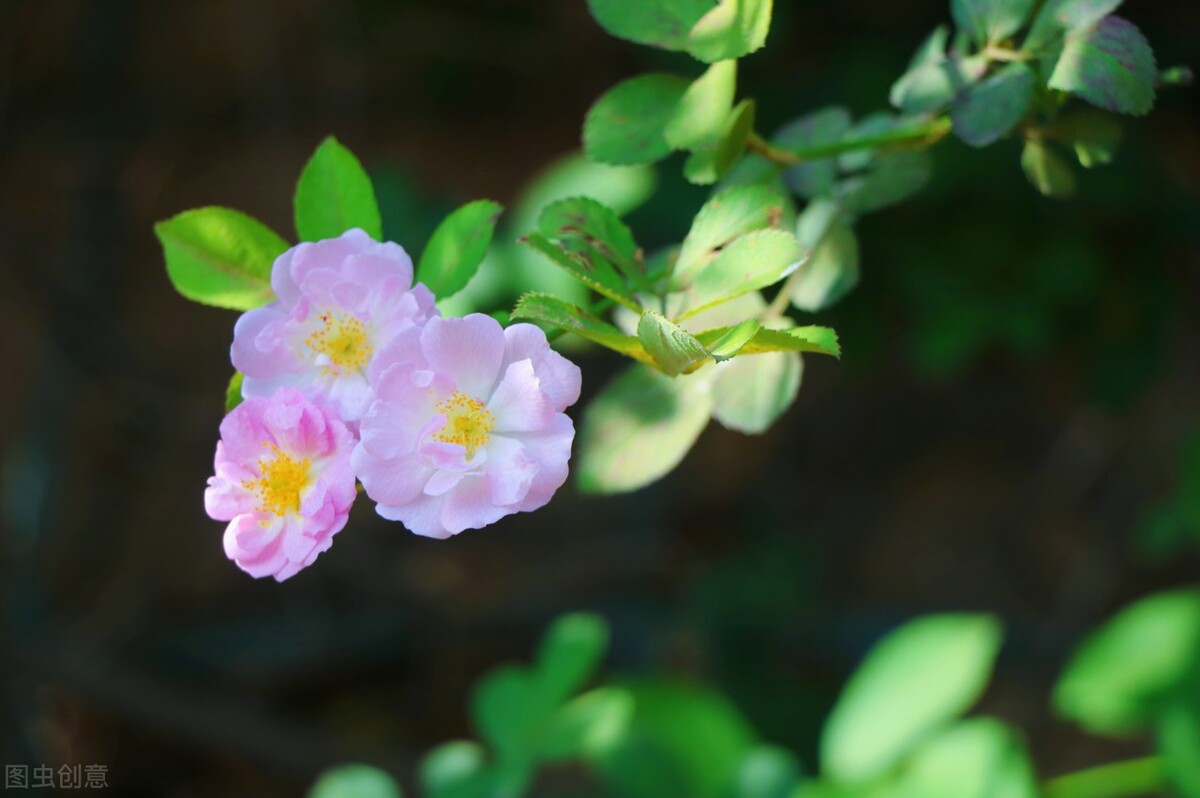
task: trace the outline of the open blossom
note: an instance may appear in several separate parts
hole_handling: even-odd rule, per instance
[[[509,514],[543,507],[565,480],[575,428],[563,411],[578,399],[581,379],[579,368],[551,349],[543,332],[531,324],[516,324],[505,329],[489,316],[474,314],[462,318],[432,319],[421,329],[405,331],[376,356],[369,370],[375,399],[361,420],[361,441],[352,455],[356,473],[383,517],[403,522],[413,533],[443,539],[469,528],[481,528]]]
[[[333,537],[345,524],[357,491],[350,458],[356,439],[330,408],[315,404],[295,389],[284,387],[268,398],[250,397],[228,414],[221,424],[215,459],[215,476],[210,477],[205,495],[206,512],[215,520],[230,521],[224,536],[225,553],[253,577],[273,576],[281,582],[314,562],[319,554],[331,547]]]
[[[318,402],[329,404],[352,428],[364,410],[368,398],[367,369],[373,357],[396,333],[424,322],[437,313],[432,293],[423,285],[412,286],[413,272],[411,259],[399,244],[376,242],[360,229],[353,229],[334,239],[299,244],[279,256],[272,267],[271,282],[278,301],[243,314],[236,323],[231,355],[234,366],[244,374],[243,396],[269,396],[276,388],[285,385],[298,388]]]

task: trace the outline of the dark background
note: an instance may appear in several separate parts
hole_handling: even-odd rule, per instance
[[[222,408],[233,314],[185,302],[169,286],[151,224],[205,203],[237,207],[288,233],[294,177],[319,139],[334,132],[378,178],[387,234],[418,253],[430,229],[456,203],[486,195],[507,203],[541,166],[574,147],[586,107],[614,82],[653,67],[699,73],[693,62],[607,38],[579,0],[462,0],[437,2],[230,0],[0,0],[0,433],[3,443],[5,763],[106,763],[113,795],[181,796],[298,795],[322,766],[348,759],[376,762],[409,779],[420,751],[466,733],[469,684],[496,662],[527,657],[545,623],[567,609],[595,609],[613,624],[613,670],[662,672],[719,686],[768,740],[793,746],[811,768],[816,730],[844,678],[878,634],[916,613],[947,609],[993,610],[1006,620],[1007,645],[984,707],[1024,727],[1044,776],[1137,750],[1089,740],[1051,717],[1046,696],[1066,653],[1087,629],[1135,595],[1197,579],[1196,546],[1147,546],[1144,519],[1176,491],[1182,446],[1200,421],[1196,299],[1200,281],[1200,151],[1196,89],[1164,90],[1151,117],[1129,121],[1116,164],[1080,176],[1080,196],[1064,203],[1042,199],[1023,180],[1013,140],[976,152],[950,141],[935,148],[936,179],[920,196],[860,223],[864,278],[858,290],[819,321],[837,326],[847,354],[841,363],[810,358],[799,402],[769,434],[752,439],[712,427],[680,469],[633,496],[594,499],[566,487],[547,509],[437,543],[376,520],[366,501],[319,564],[285,584],[251,580],[223,557],[220,524],[205,517],[201,501]],[[780,1],[767,49],[743,62],[739,92],[759,99],[761,130],[833,101],[861,115],[885,105],[887,89],[926,32],[949,15],[942,1]],[[1147,0],[1122,11],[1148,34],[1162,65],[1198,60],[1200,5]],[[685,185],[668,160],[655,198],[630,218],[643,245],[679,241],[705,192]],[[604,354],[582,355],[586,403],[619,364]]]

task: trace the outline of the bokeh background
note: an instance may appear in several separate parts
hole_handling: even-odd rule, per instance
[[[223,557],[220,525],[204,516],[201,498],[222,411],[233,314],[184,302],[169,286],[151,224],[184,209],[212,203],[237,207],[290,234],[291,193],[300,167],[323,135],[334,133],[360,156],[377,181],[387,234],[417,253],[441,216],[462,201],[487,196],[509,204],[545,165],[574,149],[586,107],[616,81],[653,67],[699,72],[694,63],[606,37],[579,0],[175,0],[3,0],[0,5],[0,317],[5,716],[5,763],[106,763],[112,794],[135,796],[297,796],[323,766],[349,759],[377,763],[410,782],[415,758],[438,742],[468,734],[469,685],[495,663],[527,657],[546,623],[567,609],[595,609],[613,625],[612,671],[663,674],[720,688],[767,740],[794,747],[810,767],[821,718],[872,640],[902,620],[935,609],[988,610],[1004,618],[1008,641],[984,708],[1024,727],[1045,776],[1139,749],[1088,739],[1051,717],[1046,695],[1072,644],[1116,607],[1152,589],[1198,580],[1200,531],[1183,506],[1200,491],[1200,295],[1200,103],[1196,89],[1164,90],[1151,117],[1130,121],[1115,165],[1081,175],[1079,197],[1063,203],[1040,198],[1023,180],[1016,141],[975,152],[951,140],[935,148],[935,179],[917,198],[860,222],[864,277],[858,290],[820,320],[839,329],[846,354],[841,362],[809,360],[799,402],[770,433],[753,439],[712,427],[680,469],[655,486],[628,496],[596,499],[567,486],[547,509],[445,542],[423,540],[376,519],[366,501],[320,563],[284,585],[250,580]],[[758,98],[763,130],[834,101],[861,115],[881,107],[916,44],[949,13],[941,0],[780,0],[767,49],[743,62],[740,92]],[[629,218],[643,245],[678,242],[706,192],[685,184],[673,159],[660,165],[657,192]],[[1124,10],[1148,35],[1163,66],[1200,58],[1200,6],[1186,0],[1146,0]],[[581,352],[586,403],[620,364],[607,355]],[[552,772],[539,789],[568,792],[586,777]]]

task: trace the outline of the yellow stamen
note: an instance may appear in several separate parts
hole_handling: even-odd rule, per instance
[[[300,493],[308,485],[310,464],[310,459],[294,460],[275,445],[264,441],[263,446],[269,448],[274,456],[259,461],[262,478],[242,481],[242,486],[257,496],[259,512],[273,514],[280,517],[289,512],[298,512],[300,508]]]
[[[306,340],[306,345],[317,355],[325,355],[333,365],[325,367],[326,372],[334,374],[360,370],[366,366],[370,359],[372,350],[368,342],[367,330],[363,322],[352,316],[337,316],[327,311],[317,317],[324,325],[310,334]]]
[[[493,415],[481,401],[456,390],[450,397],[436,404],[434,409],[447,417],[447,423],[434,438],[439,441],[461,445],[466,448],[468,457],[473,457],[477,449],[487,443],[495,422]]]

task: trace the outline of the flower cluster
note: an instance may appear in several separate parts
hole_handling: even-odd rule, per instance
[[[441,319],[432,293],[422,284],[414,285],[411,259],[398,244],[377,242],[357,228],[337,238],[294,246],[274,262],[271,280],[277,301],[242,315],[236,323],[230,359],[243,376],[244,401],[225,417],[205,498],[208,515],[227,522],[225,553],[250,575],[286,579],[314,561],[346,523],[358,480],[382,517],[401,522],[416,534],[441,539],[545,505],[565,480],[575,428],[564,411],[580,396],[580,369],[550,348],[544,333],[532,324],[515,324],[505,328],[486,314]]]

